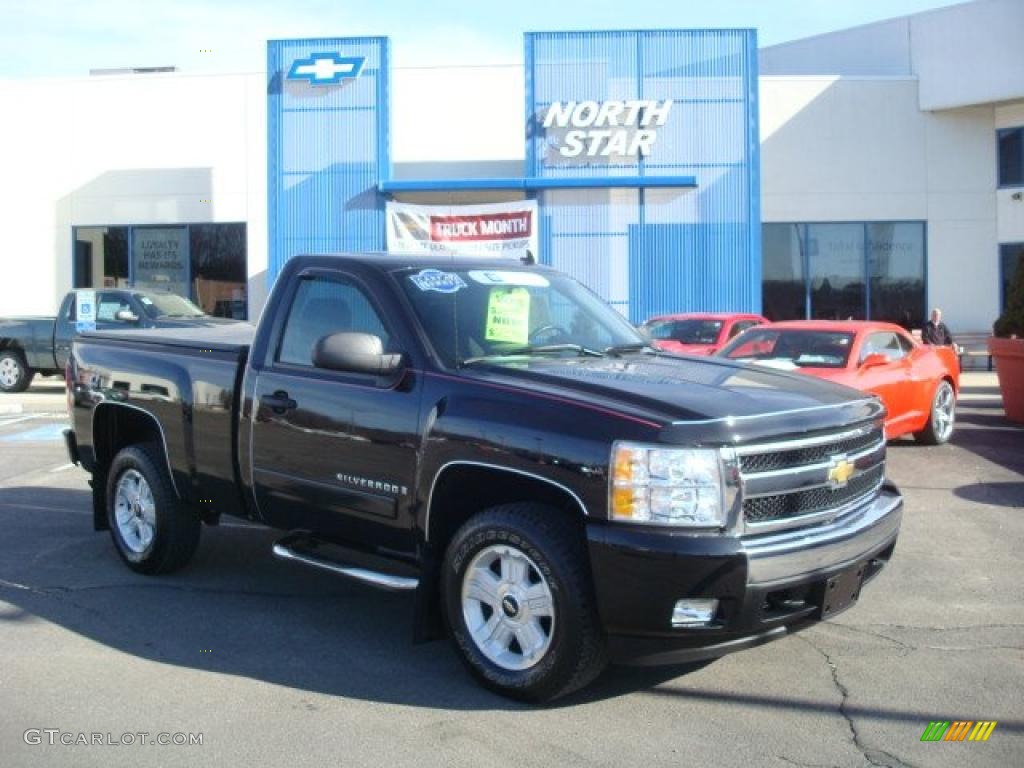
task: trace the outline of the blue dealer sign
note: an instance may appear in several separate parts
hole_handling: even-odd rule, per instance
[[[327,85],[336,84],[344,80],[358,78],[365,64],[365,57],[343,57],[336,53],[314,53],[308,58],[294,60],[286,79],[293,80],[306,80],[313,85]]]

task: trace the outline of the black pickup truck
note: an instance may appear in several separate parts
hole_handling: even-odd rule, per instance
[[[127,566],[144,573],[166,573],[187,564],[197,547],[201,526],[231,514],[285,531],[274,554],[392,590],[415,590],[414,639],[428,639],[447,632],[470,670],[486,687],[526,700],[547,700],[586,685],[610,659],[663,664],[710,658],[775,639],[849,607],[893,554],[902,514],[902,498],[887,480],[880,401],[832,384],[717,359],[681,357],[653,350],[618,313],[577,282],[551,269],[506,261],[355,255],[295,257],[286,264],[256,327],[84,334],[74,344],[68,371],[73,429],[66,434],[70,457],[92,473],[94,528],[108,529]]]
[[[65,369],[72,341],[76,334],[76,291],[70,291],[64,298],[56,317],[32,317],[0,318],[0,392],[21,392],[29,387],[36,373],[56,375]],[[108,288],[96,290],[96,326],[98,330],[137,328],[159,328],[205,326],[221,324],[231,321],[209,316],[193,303],[175,294],[127,289]]]

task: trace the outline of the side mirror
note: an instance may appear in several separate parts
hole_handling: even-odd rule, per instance
[[[138,322],[139,317],[130,310],[126,309],[122,309],[115,313],[115,319],[119,321],[133,323]]]
[[[860,368],[872,368],[887,364],[892,361],[885,355],[880,353],[871,353],[860,364]]]
[[[382,340],[376,335],[364,333],[340,332],[321,337],[314,346],[312,360],[314,367],[345,372],[369,374],[379,376],[389,376],[395,374],[403,367],[403,356],[399,354],[384,354]]]

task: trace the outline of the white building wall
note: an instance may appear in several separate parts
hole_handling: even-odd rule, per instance
[[[765,77],[760,78],[762,155],[762,219],[766,222],[802,222],[914,220],[927,221],[928,303],[942,306],[952,327],[965,331],[988,329],[998,310],[999,290],[995,189],[994,108],[989,106],[934,113],[920,112],[915,78]]]
[[[904,17],[877,22],[770,46],[759,50],[759,70],[762,75],[905,76],[912,74],[909,18]]]
[[[992,103],[1024,98],[1024,47],[1021,43],[1021,34],[1024,29],[1024,0],[975,0],[944,8],[842,30],[768,47],[758,51],[761,75],[819,75],[852,76],[913,75],[919,79],[918,106],[923,110],[937,110]]]
[[[1024,98],[1024,46],[1021,41],[1024,30],[1024,0],[977,0],[910,17],[913,70],[920,79],[920,107],[927,111]]]
[[[53,313],[61,297],[72,286],[72,226],[247,221],[250,276],[266,270],[265,78],[261,75],[192,76],[180,74],[145,75],[0,82],[0,98],[18,118],[0,120],[0,138],[6,177],[13,182],[0,186],[0,224],[6,236],[0,266],[7,279],[0,281],[0,314]]]

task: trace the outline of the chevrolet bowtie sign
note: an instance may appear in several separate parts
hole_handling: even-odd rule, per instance
[[[286,79],[293,80],[306,80],[313,85],[327,85],[336,84],[346,80],[357,78],[365,65],[365,57],[344,57],[336,53],[314,53],[308,58],[294,60]]]

